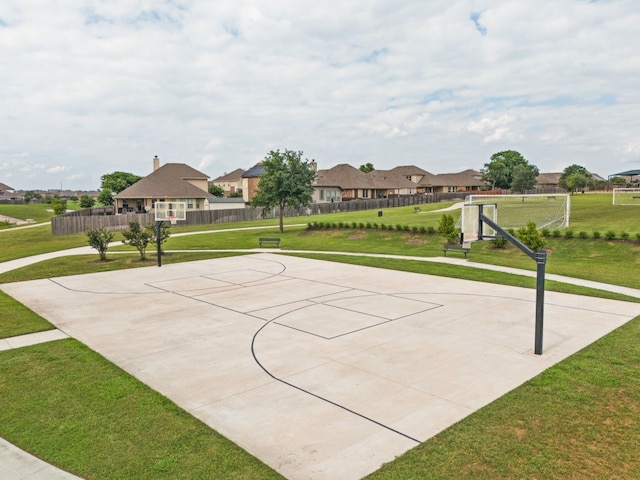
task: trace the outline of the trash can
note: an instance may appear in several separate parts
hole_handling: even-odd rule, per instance
[[[383,216],[383,212],[384,211],[380,210],[378,212],[378,217],[382,217]]]

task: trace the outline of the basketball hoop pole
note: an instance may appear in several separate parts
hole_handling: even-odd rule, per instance
[[[161,238],[161,229],[163,222],[164,221],[156,221],[156,233],[157,255],[157,266],[161,268],[162,262],[161,257],[162,253],[161,244],[162,243]]]
[[[482,213],[482,204],[479,205],[480,227],[480,237],[482,233],[482,223],[486,223],[503,237],[512,243],[531,258],[536,261],[537,266],[536,287],[536,311],[535,330],[534,353],[541,356],[543,349],[543,341],[544,297],[545,269],[547,256],[545,251],[533,251]]]

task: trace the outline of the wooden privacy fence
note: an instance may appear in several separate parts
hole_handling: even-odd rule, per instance
[[[284,217],[291,217],[387,208],[425,204],[463,198],[473,192],[461,192],[457,193],[435,194],[427,195],[423,194],[392,196],[382,199],[360,200],[314,204],[299,209],[287,208],[284,213]],[[87,232],[88,230],[104,228],[111,231],[123,230],[129,227],[129,222],[138,221],[142,226],[156,221],[153,213],[133,213],[114,215],[106,215],[102,211],[92,215],[89,208],[82,211],[76,211],[53,217],[51,221],[52,235],[67,235]],[[179,221],[177,225],[198,225],[230,223],[252,221],[264,218],[278,219],[279,215],[278,209],[268,210],[263,218],[263,208],[246,207],[242,209],[210,210],[187,211],[186,221]]]

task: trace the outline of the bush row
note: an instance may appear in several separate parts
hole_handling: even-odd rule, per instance
[[[612,230],[609,230],[603,233],[596,231],[589,233],[585,231],[580,231],[577,233],[571,229],[562,230],[549,230],[548,228],[544,228],[540,231],[542,236],[550,238],[560,238],[571,239],[575,238],[584,239],[597,239],[614,240],[618,239],[623,240],[627,240],[631,239],[631,235],[627,232],[624,231],[620,232],[616,232]],[[635,240],[640,242],[640,233],[635,233]]]
[[[394,225],[390,224],[371,222],[310,222],[307,226],[308,229],[376,229],[383,230],[411,232],[420,234],[433,235],[437,233],[437,229],[432,226],[413,226],[398,224]]]

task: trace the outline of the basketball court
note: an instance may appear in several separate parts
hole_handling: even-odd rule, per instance
[[[0,288],[171,400],[290,479],[358,479],[371,472],[638,315],[640,304],[546,292],[545,304],[544,354],[533,354],[535,290],[297,258],[267,252],[244,256],[0,285]]]

